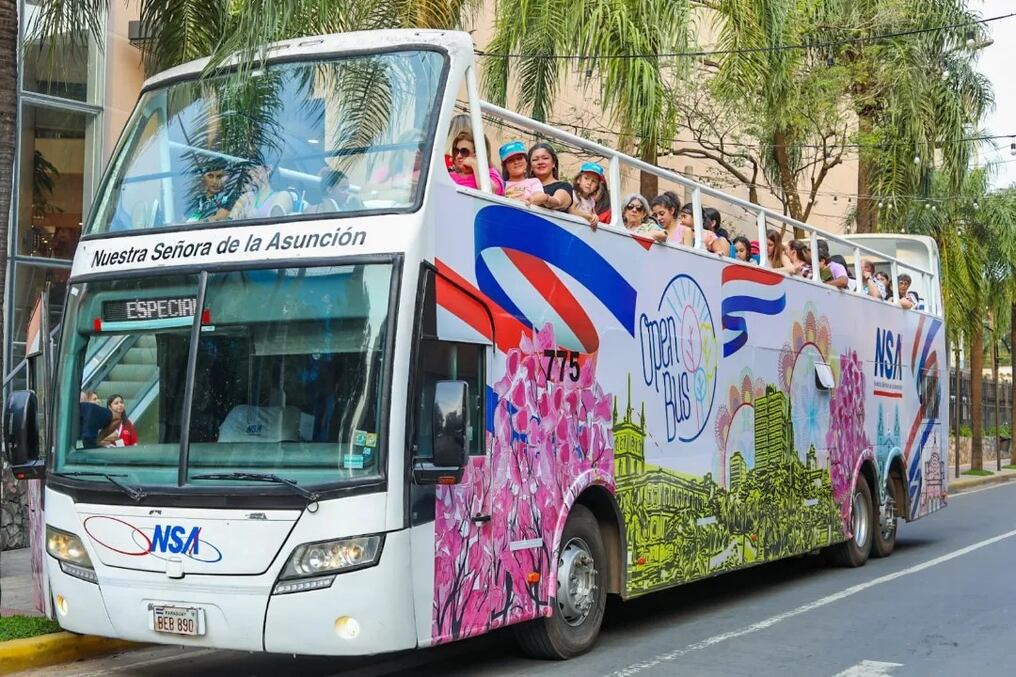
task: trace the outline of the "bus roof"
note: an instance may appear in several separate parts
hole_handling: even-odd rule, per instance
[[[474,47],[470,34],[459,31],[403,29],[366,31],[302,37],[274,43],[268,47],[268,61],[299,58],[320,58],[326,54],[348,52],[373,52],[403,46],[407,47],[424,45],[436,47],[447,51],[451,56],[461,58],[472,55]],[[166,82],[198,75],[205,69],[210,59],[206,57],[177,66],[157,74],[145,81],[143,90],[160,86]],[[238,57],[233,56],[228,65],[234,65]]]

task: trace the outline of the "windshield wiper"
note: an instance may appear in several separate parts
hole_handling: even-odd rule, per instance
[[[230,473],[216,473],[196,475],[191,476],[191,479],[224,480],[250,481],[261,482],[268,482],[285,485],[295,492],[307,499],[309,503],[316,503],[319,498],[318,492],[311,491],[301,486],[293,480],[281,477],[277,475],[265,473],[234,472]]]
[[[148,495],[142,489],[133,487],[114,479],[116,477],[126,477],[126,474],[112,474],[100,472],[87,472],[77,471],[75,472],[53,472],[49,475],[60,477],[102,477],[121,490],[134,501],[139,501]]]

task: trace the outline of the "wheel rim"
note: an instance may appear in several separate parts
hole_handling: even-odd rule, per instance
[[[893,537],[896,525],[895,502],[893,496],[887,496],[881,512],[880,524],[881,536],[883,541],[888,541]]]
[[[579,538],[573,538],[564,546],[559,560],[557,584],[557,602],[562,618],[571,626],[581,625],[589,615],[595,603],[597,588],[595,562],[585,541]]]
[[[852,503],[851,528],[855,544],[860,548],[864,548],[868,541],[868,535],[870,522],[868,512],[868,505],[863,494],[859,491],[855,491],[852,498]]]

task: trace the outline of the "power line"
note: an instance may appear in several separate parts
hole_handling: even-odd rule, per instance
[[[890,39],[971,27],[1014,17],[1016,12],[960,23],[881,34],[865,37],[860,37],[815,43],[802,43],[759,47],[684,51],[674,52],[597,55],[571,54],[543,54],[497,53],[475,50],[476,55],[481,57],[595,61],[613,59],[665,58],[678,57],[700,57],[720,55],[764,53],[794,50],[803,50],[820,49],[845,45],[868,44]]]

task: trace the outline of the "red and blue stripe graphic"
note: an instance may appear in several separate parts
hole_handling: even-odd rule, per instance
[[[483,256],[486,251],[499,249],[579,341],[584,352],[593,353],[599,348],[599,336],[594,323],[556,271],[568,275],[598,299],[630,335],[634,336],[635,316],[637,293],[633,286],[604,258],[580,238],[538,215],[498,205],[483,208],[478,213],[474,224],[476,284],[482,296],[490,301],[492,311],[497,317],[497,307],[527,329],[534,329],[533,319],[527,316],[500,282]]]
[[[923,475],[922,461],[924,448],[938,420],[940,400],[940,378],[937,352],[932,350],[935,338],[942,325],[941,320],[931,320],[931,325],[925,334],[924,330],[926,318],[922,315],[915,336],[911,358],[912,375],[917,388],[920,405],[916,416],[911,426],[904,448],[904,456],[907,461],[908,489],[911,519],[916,518],[919,510]]]
[[[737,265],[729,265],[723,270],[722,281],[721,322],[726,334],[723,350],[724,357],[728,357],[739,351],[748,341],[748,321],[743,315],[751,313],[774,316],[782,313],[786,305],[786,294],[779,288],[784,279],[784,275],[763,269]]]

